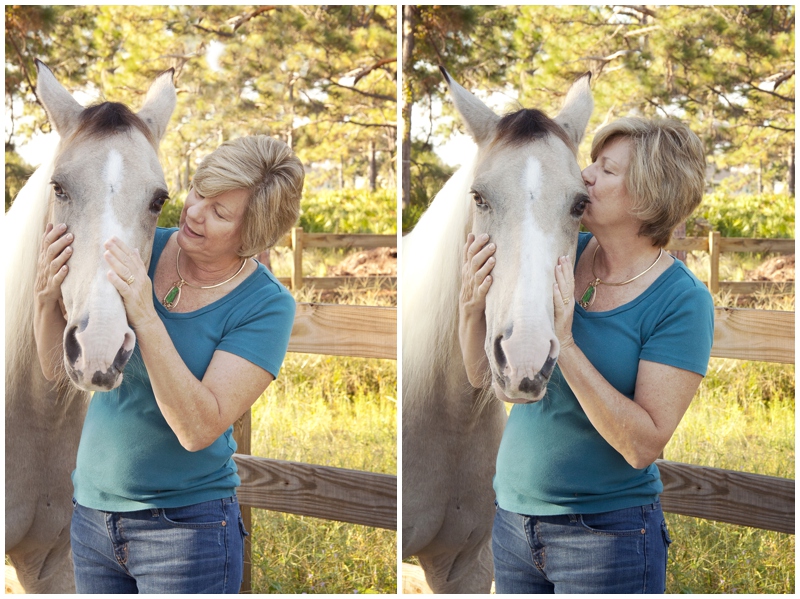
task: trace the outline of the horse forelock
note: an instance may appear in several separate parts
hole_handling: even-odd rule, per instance
[[[72,137],[85,136],[97,139],[102,139],[115,134],[137,130],[142,133],[154,149],[158,149],[158,144],[151,130],[143,120],[123,104],[115,102],[104,102],[86,107],[80,115],[80,122]]]
[[[519,146],[537,140],[545,139],[551,135],[559,139],[575,154],[577,149],[563,127],[540,110],[534,109],[522,109],[515,112],[509,113],[502,117],[497,124],[494,144],[507,144],[513,146]]]

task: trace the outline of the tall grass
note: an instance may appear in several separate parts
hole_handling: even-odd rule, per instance
[[[675,461],[794,479],[795,467],[794,447],[795,433],[795,367],[790,365],[712,358],[707,375],[687,412],[665,450],[665,458]],[[673,593],[795,593],[795,535],[715,522],[673,514],[665,514],[674,543],[670,549],[667,590]],[[755,308],[794,311],[794,296],[772,297],[765,294],[755,298]],[[715,297],[715,306],[736,305],[736,297],[726,294]]]
[[[252,453],[264,457],[382,473],[397,474],[397,366],[395,361],[289,353],[278,378],[254,406],[252,414]],[[394,531],[253,509],[252,537],[253,593],[395,593],[397,589],[396,553],[397,535]],[[390,305],[395,301],[378,292],[341,290],[338,303]],[[301,290],[296,296],[297,301],[305,302],[318,300],[314,290]]]

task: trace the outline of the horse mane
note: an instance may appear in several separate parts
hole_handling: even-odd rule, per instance
[[[85,108],[81,114],[79,124],[73,136],[84,134],[96,138],[103,138],[118,133],[134,130],[140,131],[154,148],[158,148],[157,140],[145,122],[125,105],[117,102],[103,102]]]
[[[404,410],[415,406],[430,392],[435,375],[457,365],[463,365],[458,344],[458,297],[460,292],[462,252],[470,226],[471,202],[469,191],[477,161],[476,157],[463,165],[448,181],[436,196],[413,230],[403,238],[402,267],[403,271],[402,308],[403,327],[402,331],[403,395]]]
[[[554,135],[566,144],[573,154],[577,153],[577,148],[562,126],[538,109],[521,109],[521,110],[507,114],[500,119],[497,126],[497,133],[493,143],[507,144],[513,146],[518,146],[534,140],[543,139],[550,135]]]
[[[19,192],[4,219],[5,317],[6,369],[6,391],[8,399],[10,376],[22,375],[28,370],[24,367],[35,359],[38,364],[33,333],[33,316],[34,284],[41,241],[50,209],[49,196],[47,189],[54,167],[55,153],[44,160]]]

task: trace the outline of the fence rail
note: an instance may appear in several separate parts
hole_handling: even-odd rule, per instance
[[[275,245],[281,247],[289,247],[292,253],[292,271],[290,277],[279,277],[281,283],[295,290],[307,285],[312,285],[319,290],[328,290],[351,285],[362,286],[379,284],[383,287],[396,287],[397,277],[380,276],[304,277],[302,259],[304,249],[317,247],[338,248],[359,248],[370,249],[384,247],[397,247],[397,235],[306,233],[299,227],[295,227]]]
[[[795,239],[777,239],[722,237],[719,231],[710,231],[707,237],[671,238],[665,249],[672,251],[700,251],[709,252],[710,256],[709,277],[707,284],[711,293],[717,293],[720,289],[739,294],[751,294],[761,291],[790,293],[794,291],[794,282],[751,281],[735,282],[719,280],[720,256],[722,252],[772,252],[784,254],[793,254],[795,250]]]

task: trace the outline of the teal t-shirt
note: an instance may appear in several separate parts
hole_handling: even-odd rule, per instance
[[[635,469],[595,430],[557,367],[541,402],[513,405],[501,442],[494,484],[498,505],[507,511],[536,516],[604,512],[653,503],[664,489],[655,463],[643,469]],[[576,304],[573,325],[573,336],[577,345],[603,377],[622,394],[633,400],[639,361],[645,360],[669,365],[705,375],[713,339],[714,306],[710,293],[682,262],[676,260],[648,289],[629,303],[606,312],[588,312]],[[592,235],[580,234],[577,255],[581,255]]]
[[[81,505],[99,510],[121,512],[152,508],[180,507],[233,495],[240,482],[232,456],[236,449],[232,426],[211,445],[201,451],[190,452],[183,448],[160,412],[137,344],[120,386],[110,392],[94,392],[83,427],[73,479],[75,498]],[[287,349],[295,315],[295,302],[292,296],[262,264],[228,295],[194,312],[172,313],[166,310],[154,295],[155,306],[179,354],[195,377],[202,379],[215,351],[222,350],[244,358],[277,377]],[[151,280],[160,256],[171,234],[177,229],[158,229],[156,233],[149,273]]]

